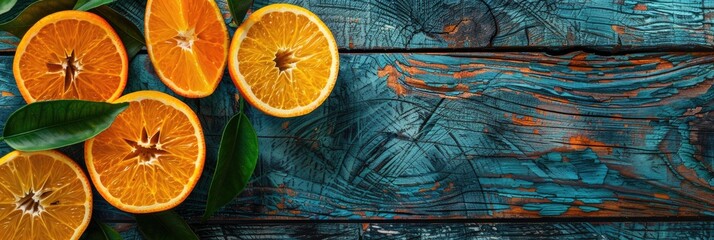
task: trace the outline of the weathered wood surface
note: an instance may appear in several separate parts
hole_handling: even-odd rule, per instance
[[[446,0],[442,1],[424,0],[341,0],[333,1],[311,0],[286,0],[306,7],[320,16],[332,30],[341,47],[353,49],[410,48],[440,48],[525,47],[568,47],[581,46],[606,50],[664,46],[693,46],[710,48],[714,40],[714,2],[709,0],[670,1],[666,0],[642,1],[616,0],[593,0],[589,1],[575,0],[558,1],[552,0]],[[278,1],[270,0],[257,0],[255,5],[259,7]]]
[[[590,1],[576,0],[559,1],[551,0],[404,0],[336,0],[332,1],[314,0],[256,0],[254,9],[273,3],[286,2],[304,6],[319,15],[332,31],[341,49],[400,49],[536,47],[549,48],[583,47],[607,51],[663,47],[683,49],[698,48],[711,48],[714,43],[714,2],[709,0],[690,0],[673,2],[669,0],[638,1],[622,0],[594,0]],[[111,6],[129,17],[141,30],[145,4],[144,0],[121,0]],[[7,51],[13,49],[19,40],[4,33],[0,38],[0,49]],[[230,19],[225,0],[217,0],[226,18]]]
[[[591,223],[586,222],[564,223],[324,223],[316,222],[314,223],[289,223],[255,224],[246,223],[234,224],[208,224],[192,226],[201,239],[346,239],[377,239],[381,240],[402,239],[628,239],[632,240],[669,239],[675,240],[684,239],[714,239],[714,223],[708,222],[644,222],[640,223],[626,222]],[[126,240],[142,239],[134,224],[113,224]]]
[[[620,223],[616,222],[604,223],[579,223],[494,223],[482,224],[478,223],[452,224],[370,224],[364,233],[363,239],[378,239],[382,240],[397,239],[633,239],[640,239],[644,240],[657,239],[714,239],[714,224],[707,222],[683,222],[671,223],[667,222],[647,223]]]
[[[481,53],[456,55],[434,54],[342,54],[339,79],[332,95],[318,110],[304,117],[285,119],[269,117],[249,107],[248,113],[259,135],[260,157],[254,177],[245,192],[212,219],[224,221],[247,219],[467,219],[490,218],[711,216],[714,203],[713,142],[714,56],[707,53],[659,53],[604,56],[580,53],[558,56],[533,53]],[[215,94],[207,98],[185,100],[199,115],[208,144],[207,161],[203,177],[190,197],[177,211],[195,222],[202,213],[221,129],[236,108],[236,91],[227,74]],[[12,79],[10,57],[1,57],[0,62],[1,98],[0,121],[23,104]],[[148,88],[170,92],[156,77],[146,55],[139,55],[132,63],[127,92]],[[131,220],[99,200],[96,211],[104,219]],[[81,149],[69,149],[71,155],[80,161]],[[10,151],[4,144],[1,153]]]

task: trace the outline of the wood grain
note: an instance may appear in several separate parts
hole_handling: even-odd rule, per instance
[[[713,193],[711,128],[714,75],[711,55],[699,53],[665,53],[606,56],[579,53],[557,56],[535,53],[484,53],[458,55],[426,54],[343,54],[340,77],[332,95],[321,108],[306,117],[290,119],[269,118],[252,110],[250,114],[260,138],[261,153],[257,176],[243,196],[218,218],[232,219],[238,216],[265,218],[354,219],[487,218],[634,216],[691,216],[712,215]]]
[[[686,222],[628,223],[615,222],[605,223],[578,223],[464,223],[442,224],[369,224],[362,239],[379,239],[383,240],[394,239],[629,239],[633,240],[638,239],[646,240],[653,239],[710,239],[714,237],[714,224],[707,222]]]
[[[331,223],[316,222],[312,223],[249,224],[205,224],[192,226],[201,239],[378,239],[382,240],[401,239],[628,239],[632,240],[667,239],[709,239],[714,238],[714,224],[709,222],[619,222],[597,223],[581,222],[569,223],[565,222],[547,223]],[[114,228],[118,230],[126,240],[142,239],[135,226],[129,222],[123,224],[113,224]]]
[[[627,217],[712,216],[714,146],[712,142],[714,57],[706,53],[659,53],[607,56],[579,53],[557,56],[535,53],[480,53],[459,55],[431,54],[342,54],[340,76],[334,92],[324,105],[310,115],[289,119],[271,118],[249,107],[248,113],[259,135],[260,157],[256,172],[246,191],[231,204],[215,216],[213,220],[262,219],[413,219],[579,217]],[[184,99],[199,115],[208,142],[207,163],[203,177],[190,197],[178,210],[192,222],[202,213],[222,126],[236,110],[236,91],[226,74],[216,93],[205,99]],[[146,55],[139,55],[132,63],[127,93],[147,88],[170,92],[157,78]],[[24,104],[15,87],[9,67],[1,70],[2,90],[0,120]],[[131,218],[98,200],[99,215],[105,219],[126,220]],[[80,148],[64,150],[77,160],[82,159]],[[11,65],[10,57],[1,57],[0,65]],[[2,154],[10,150],[3,144]]]
[[[580,47],[609,51],[628,49],[667,47],[687,48],[696,47],[710,48],[714,41],[714,2],[705,0],[679,1],[675,3],[668,0],[639,1],[611,0],[593,0],[589,1],[573,0],[560,1],[552,0],[455,0],[448,1],[416,0],[341,0],[333,1],[311,0],[256,0],[256,8],[277,2],[288,2],[306,7],[321,17],[333,32],[341,48],[358,49],[482,48],[487,47],[503,48],[514,47],[545,47],[549,48]]]
[[[341,239],[348,240],[359,239],[361,232],[361,224],[355,223],[299,223],[277,224],[196,224],[191,226],[200,239],[214,239],[216,240],[235,239],[258,240],[263,239],[267,240],[272,239],[314,239],[337,240]],[[124,240],[136,240],[143,239],[141,234],[133,223],[121,223],[112,225],[122,236]]]
[[[546,0],[405,0],[338,0],[334,1],[312,0],[256,0],[253,10],[272,3],[287,2],[305,7],[316,13],[330,28],[340,48],[346,50],[388,49],[392,50],[415,49],[430,49],[526,48],[530,47],[554,49],[575,47],[609,51],[665,48],[686,50],[696,48],[710,49],[714,42],[714,3],[707,0],[695,0],[673,3],[668,0],[656,0],[644,2],[617,0],[595,0],[591,1],[571,0],[564,1]],[[142,0],[124,0],[112,4],[113,8],[129,18],[143,31],[143,17],[146,2]],[[0,36],[0,51],[13,51],[19,40],[3,32]],[[225,19],[230,19],[225,0],[217,0]]]

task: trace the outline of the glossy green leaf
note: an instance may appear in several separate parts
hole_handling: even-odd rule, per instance
[[[111,227],[101,222],[95,221],[97,220],[92,220],[86,231],[85,231],[82,239],[89,240],[121,240],[123,239],[117,231]]]
[[[236,26],[240,25],[248,11],[253,4],[253,0],[228,0],[229,10],[231,14],[232,18],[232,23],[236,25]]]
[[[177,239],[186,240],[199,239],[187,223],[183,219],[182,217],[172,210],[167,211],[147,214],[135,214],[135,217],[139,230],[144,238],[153,240],[160,239],[173,240]]]
[[[0,30],[9,32],[19,38],[23,36],[28,29],[40,19],[52,13],[64,10],[68,10],[72,9],[75,3],[75,0],[40,0],[29,5],[14,18],[6,22],[0,23]]]
[[[11,114],[4,127],[3,138],[8,145],[15,149],[25,151],[36,151],[53,149],[79,143],[95,136],[109,127],[116,117],[120,113],[128,107],[128,103],[121,103],[115,104],[100,102],[94,102],[78,100],[55,100],[51,101],[43,101],[32,103],[22,107]]]
[[[2,14],[8,12],[17,2],[17,0],[0,0],[0,14]]]
[[[255,169],[258,157],[258,150],[257,135],[246,115],[241,112],[231,118],[226,125],[224,129],[219,147],[216,167],[209,190],[206,208],[203,218],[205,221],[216,211],[234,199],[246,186]]]
[[[109,22],[121,39],[130,60],[144,47],[145,43],[144,37],[140,29],[132,22],[122,15],[107,6],[101,6],[91,10],[93,12],[101,16]]]
[[[77,0],[77,1],[74,7],[75,10],[88,11],[88,10],[114,2],[116,0]]]

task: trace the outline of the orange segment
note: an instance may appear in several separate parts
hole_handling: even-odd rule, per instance
[[[123,91],[126,84],[128,71],[128,61],[124,47],[118,36],[107,22],[99,16],[87,12],[70,10],[51,14],[43,18],[31,27],[19,43],[15,56],[13,66],[13,71],[19,90],[26,102],[31,103],[39,100],[62,99],[78,99],[98,101],[112,101],[119,97]]]
[[[86,176],[75,162],[59,152],[53,151],[35,152],[29,153],[14,151],[0,158],[0,239],[78,239],[89,224],[92,208],[91,190]]]
[[[222,76],[226,62],[228,45],[228,33],[222,16],[214,0],[148,0],[145,18],[146,40],[149,55],[159,77],[166,85],[179,95],[195,98],[208,96],[215,90]]]
[[[339,59],[337,45],[328,27],[313,13],[303,8],[288,4],[273,4],[260,9],[249,16],[237,30],[232,41],[229,56],[229,70],[235,84],[249,103],[265,113],[280,117],[290,117],[308,114],[322,104],[334,87],[339,69]]]
[[[205,157],[205,144],[201,126],[195,113],[183,102],[164,93],[153,91],[139,91],[121,97],[115,102],[129,102],[130,106],[116,118],[115,122],[105,131],[85,143],[85,158],[88,171],[98,192],[112,205],[127,212],[138,213],[156,212],[172,208],[181,203],[189,194],[195,185],[201,174]]]

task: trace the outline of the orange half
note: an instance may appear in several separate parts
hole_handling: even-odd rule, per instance
[[[55,151],[32,152],[30,153],[14,151],[0,158],[0,239],[78,239],[87,227],[91,218],[92,206],[91,190],[87,177],[76,163],[65,155]]]
[[[200,177],[205,159],[205,143],[200,123],[196,115],[186,104],[175,98],[164,93],[153,91],[138,91],[121,97],[114,102],[129,102],[129,107],[119,115],[109,128],[95,137],[85,142],[85,159],[89,174],[97,191],[112,205],[124,211],[135,213],[145,213],[163,211],[177,206],[187,197]]]
[[[63,99],[79,99],[97,101],[112,101],[120,96],[126,85],[128,70],[128,61],[125,49],[119,37],[106,21],[93,13],[69,10],[51,14],[43,18],[33,25],[23,37],[18,46],[14,57],[13,72],[19,90],[26,102],[30,103],[40,100]]]
[[[237,29],[232,41],[229,56],[229,70],[233,81],[248,102],[265,113],[279,117],[292,117],[308,114],[321,105],[330,94],[335,84],[339,70],[339,58],[337,45],[330,30],[315,14],[304,8],[288,4],[272,4],[255,11]]]
[[[214,0],[148,0],[145,16],[145,27],[147,48],[150,58],[159,77],[168,87],[181,96],[195,98],[205,97],[213,93],[221,80],[226,62],[228,45],[228,33],[222,16]]]

